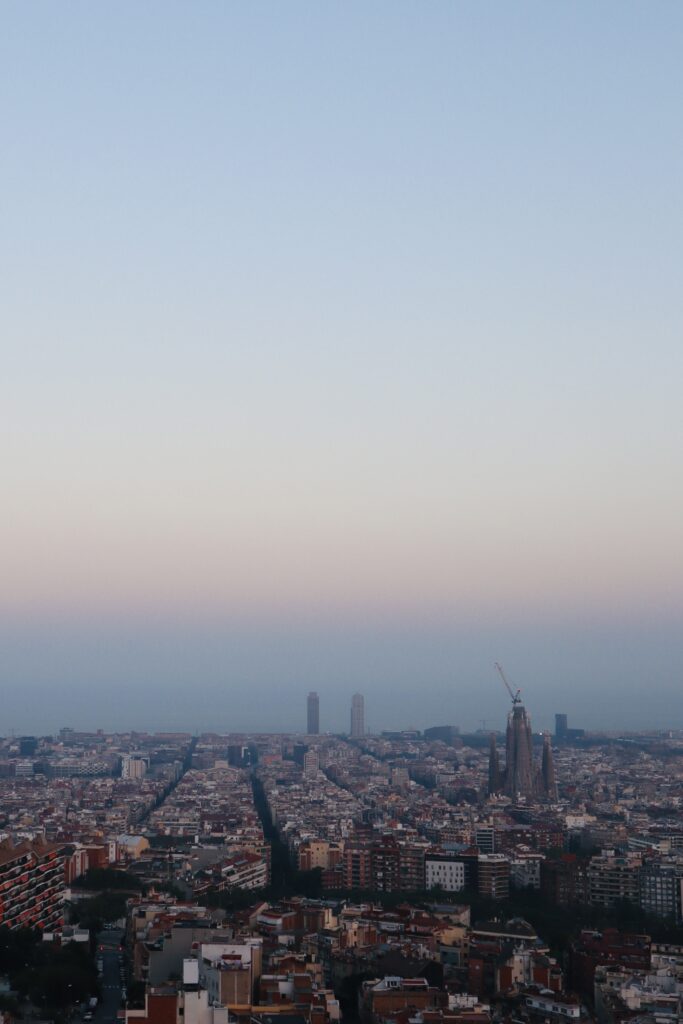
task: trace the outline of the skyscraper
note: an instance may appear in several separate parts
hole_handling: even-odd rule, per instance
[[[319,697],[317,693],[313,691],[308,694],[307,701],[307,732],[310,736],[319,734]]]
[[[555,735],[556,739],[563,739],[566,737],[568,729],[568,718],[567,714],[555,714]]]
[[[351,738],[360,738],[365,735],[364,716],[364,699],[363,695],[357,693],[352,696],[351,713],[351,727],[350,732]]]

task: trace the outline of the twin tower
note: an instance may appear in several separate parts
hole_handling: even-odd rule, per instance
[[[502,793],[514,799],[524,797],[557,800],[557,789],[551,743],[549,734],[544,734],[542,755],[540,769],[534,766],[531,722],[526,710],[517,697],[513,697],[513,707],[508,716],[506,736],[506,762],[504,770],[500,768],[495,736],[491,734],[490,745],[488,781],[488,795]]]
[[[357,693],[352,696],[351,709],[350,732],[351,738],[362,738],[365,734],[364,711],[364,698],[362,694]],[[307,735],[318,735],[320,731],[319,702],[318,692],[313,691],[308,694],[307,701]]]

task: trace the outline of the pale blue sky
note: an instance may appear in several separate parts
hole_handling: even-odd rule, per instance
[[[39,700],[45,728],[101,716],[103,723],[153,725],[160,702],[202,682],[227,694],[225,728],[254,722],[253,698],[273,716],[263,727],[299,725],[297,694],[314,687],[340,706],[329,726],[345,728],[347,696],[362,688],[373,724],[434,724],[451,683],[464,725],[491,715],[482,695],[496,657],[537,695],[538,717],[550,715],[562,685],[576,684],[577,715],[640,723],[639,689],[647,681],[650,717],[667,722],[683,676],[679,631],[683,606],[682,337],[683,8],[671,3],[392,3],[2,3],[0,9],[0,421],[5,451],[0,529],[0,610],[5,641],[0,683],[23,682],[6,713],[27,730]],[[619,685],[633,696],[602,714],[590,698],[599,689],[611,698]],[[129,720],[107,701],[116,682],[128,688]],[[96,699],[86,712],[79,693],[89,679]]]

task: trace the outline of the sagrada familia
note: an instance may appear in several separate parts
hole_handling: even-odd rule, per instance
[[[497,751],[495,735],[491,734],[490,745],[488,783],[488,795],[502,793],[514,799],[523,798],[557,800],[557,789],[550,735],[545,733],[540,767],[534,767],[531,721],[525,707],[515,697],[512,710],[508,714],[506,737],[506,766],[501,770]]]

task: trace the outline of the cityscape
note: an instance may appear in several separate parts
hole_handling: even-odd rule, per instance
[[[606,0],[0,0],[0,1024],[683,1024],[683,115],[683,2]]]
[[[325,709],[316,691],[301,696],[302,732],[293,734],[106,733],[62,728],[57,735],[9,737],[0,742],[0,934],[8,966],[0,1006],[8,1023],[41,999],[60,1020],[73,1014],[76,987],[87,1019],[166,1024],[170,1021],[305,1024],[359,1019],[370,1024],[488,1024],[492,1021],[676,1022],[683,1018],[683,731],[607,734],[571,727],[567,711],[556,713],[554,734],[534,732],[529,711],[496,662],[509,706],[506,728],[465,734],[455,724],[403,731],[366,732],[364,694],[350,698],[348,734],[324,733]],[[71,956],[61,987],[50,981],[38,946]],[[38,934],[42,941],[21,953],[37,961],[17,969],[12,935]]]

